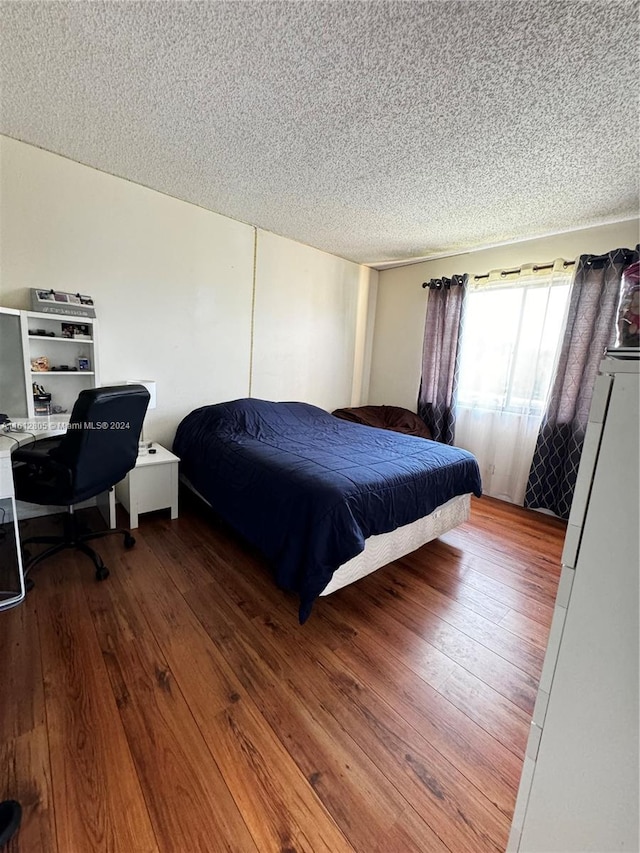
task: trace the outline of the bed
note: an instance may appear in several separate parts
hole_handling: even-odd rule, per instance
[[[185,417],[177,431],[173,449],[181,460],[181,475],[212,509],[266,557],[279,587],[297,593],[300,600],[299,616],[301,624],[307,619],[318,596],[330,593],[407,553],[468,518],[470,494],[481,495],[480,475],[475,458],[467,451],[428,440],[341,420],[314,406],[300,402],[277,403],[254,399],[242,399],[198,408]]]

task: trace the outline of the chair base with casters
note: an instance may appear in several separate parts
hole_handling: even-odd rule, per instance
[[[82,532],[72,505],[64,520],[64,530],[62,536],[33,536],[22,541],[24,573],[27,591],[34,587],[34,582],[30,575],[31,570],[38,564],[49,557],[66,549],[75,549],[81,552],[91,559],[94,564],[96,580],[105,580],[109,575],[109,570],[105,565],[100,555],[86,543],[94,540],[115,534],[124,536],[124,548],[129,549],[135,545],[135,539],[128,529],[112,529],[96,532]],[[51,546],[32,557],[26,546],[31,544],[39,544]]]

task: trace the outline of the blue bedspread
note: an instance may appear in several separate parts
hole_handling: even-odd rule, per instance
[[[264,554],[273,566],[277,584],[300,595],[300,622],[306,621],[314,602],[339,566],[362,551],[369,535],[385,533],[423,517],[453,497],[467,493],[481,494],[480,474],[475,458],[467,451],[419,438],[339,420],[322,409],[303,403],[275,403],[253,399],[245,399],[203,407],[190,413],[178,427],[173,449],[180,458],[182,471],[221,517]]]

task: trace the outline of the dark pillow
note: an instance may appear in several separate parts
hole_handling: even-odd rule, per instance
[[[421,418],[416,414],[405,408],[393,406],[379,406],[369,405],[367,406],[338,409],[334,411],[333,415],[345,420],[369,426],[395,431],[428,439],[432,438],[430,430]]]

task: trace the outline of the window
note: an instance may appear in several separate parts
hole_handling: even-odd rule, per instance
[[[468,295],[462,334],[458,405],[519,412],[544,410],[563,328],[570,287],[568,275],[565,281],[521,282],[514,286],[471,290]]]
[[[479,461],[485,493],[517,503],[522,503],[536,437],[545,408],[560,348],[573,273],[561,261],[542,271],[530,266],[524,268],[508,282],[500,271],[488,275],[486,284],[472,286],[467,295],[461,333],[460,366],[457,401],[456,444],[473,452]]]

